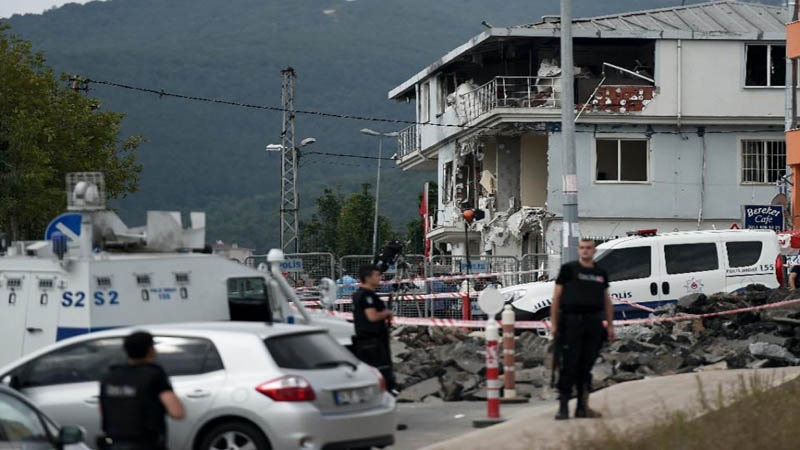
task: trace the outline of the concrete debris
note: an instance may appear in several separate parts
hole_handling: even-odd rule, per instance
[[[593,388],[598,389],[619,383],[655,376],[701,371],[800,365],[800,304],[734,315],[656,324],[617,327],[617,341],[605,345],[593,371]],[[429,402],[472,400],[485,400],[485,343],[481,332],[471,332],[455,328],[401,327],[392,331],[395,368],[398,384],[401,389],[400,401]],[[531,331],[518,331],[515,344],[517,396],[541,399],[554,399],[554,390],[549,386],[551,381],[552,341]],[[658,308],[653,315],[658,317],[702,314],[778,302],[797,297],[796,293],[783,289],[770,290],[752,285],[738,294],[691,295],[681,298],[678,303]]]

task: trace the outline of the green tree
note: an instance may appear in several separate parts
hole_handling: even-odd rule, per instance
[[[122,114],[98,111],[98,102],[68,88],[65,79],[59,80],[45,63],[44,55],[32,51],[30,43],[10,34],[8,26],[0,24],[0,228],[10,233],[13,239],[32,239],[40,237],[50,219],[66,208],[65,176],[68,172],[99,171],[104,173],[108,198],[115,199],[137,190],[140,168],[133,152],[142,140],[138,137],[119,139]]]
[[[374,217],[374,196],[370,191],[370,184],[363,184],[361,192],[353,193],[342,206],[337,223],[336,242],[336,254],[341,255],[372,254],[372,241]],[[378,243],[379,249],[385,242],[395,238],[395,234],[388,219],[383,216],[379,216],[378,227]]]
[[[300,248],[302,252],[324,252],[335,253],[338,240],[337,235],[337,226],[342,208],[345,203],[345,197],[339,188],[325,188],[322,195],[315,200],[316,210],[312,215],[310,222],[300,222]]]

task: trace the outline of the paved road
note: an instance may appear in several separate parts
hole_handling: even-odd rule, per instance
[[[408,425],[408,430],[396,432],[396,445],[388,448],[394,450],[414,450],[474,431],[472,420],[486,417],[486,402],[449,402],[436,404],[416,403],[399,403],[398,414],[399,422]],[[541,409],[552,409],[554,414],[556,409],[556,402],[536,402],[525,404],[501,405],[501,415],[505,418],[512,419],[525,412],[529,413]]]

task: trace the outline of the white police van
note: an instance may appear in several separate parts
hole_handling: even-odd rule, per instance
[[[603,243],[597,247],[596,262],[609,273],[610,291],[618,317],[634,317],[647,315],[646,309],[674,302],[681,297],[693,293],[735,292],[753,284],[774,288],[781,286],[781,255],[776,234],[769,230],[716,230],[685,232],[658,233],[654,230],[643,230],[630,236]],[[537,320],[549,317],[554,281],[509,286],[501,290],[516,312],[518,320]]]
[[[71,213],[57,217],[48,228],[48,240],[0,245],[0,270],[0,365],[60,340],[83,333],[124,326],[177,322],[224,320],[276,321],[309,323],[328,328],[342,345],[352,346],[353,326],[345,320],[332,317],[324,312],[307,310],[281,273],[282,251],[272,250],[268,257],[269,267],[253,268],[216,255],[196,251],[204,247],[205,215],[192,212],[192,227],[184,230],[178,213],[148,211],[147,227],[129,228],[114,213],[101,208],[102,177],[97,174],[70,174],[79,177],[68,182]],[[335,285],[330,280],[327,300],[335,298]]]

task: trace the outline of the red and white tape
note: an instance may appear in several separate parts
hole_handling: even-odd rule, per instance
[[[513,275],[519,275],[541,273],[541,269],[537,270],[516,271],[508,272],[493,272],[459,275],[454,275],[431,277],[426,277],[408,278],[400,280],[389,280],[380,282],[383,285],[390,285],[406,283],[421,282],[446,281],[457,281],[470,279],[474,279],[498,277]],[[360,285],[357,282],[355,283],[350,283],[338,284],[339,287],[347,287]]]
[[[408,294],[404,294],[394,299],[395,302],[406,301],[411,301],[443,299],[461,299],[465,295],[461,293],[440,293],[438,294],[422,294],[418,295]],[[348,298],[339,298],[333,303],[337,305],[342,304],[352,304],[352,299]],[[322,302],[317,300],[307,300],[302,303],[307,306],[315,306],[322,305]],[[480,292],[470,291],[470,298],[477,298]],[[387,295],[381,293],[381,297],[386,297]],[[387,301],[385,298],[382,300]]]
[[[800,298],[761,305],[701,314],[638,319],[614,320],[614,326],[620,326],[677,322],[717,317],[778,308],[793,305],[800,304]],[[392,323],[402,325],[466,328],[473,329],[485,328],[486,320],[469,320],[426,318],[394,317]],[[550,330],[549,321],[515,321],[515,328],[522,329]],[[354,317],[352,313],[332,311],[324,311],[328,314],[350,320]]]

